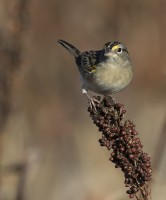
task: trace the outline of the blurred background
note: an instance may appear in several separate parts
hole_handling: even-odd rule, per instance
[[[117,101],[124,104],[127,111],[126,118],[131,119],[135,123],[145,150],[152,158],[153,166],[153,179],[151,185],[153,199],[164,200],[166,195],[166,151],[165,147],[166,135],[166,41],[166,0],[149,0],[145,1],[135,0],[105,0],[101,1],[93,0],[72,0],[68,1],[62,0],[12,0],[0,0],[0,200],[113,200],[127,200],[128,196],[125,192],[123,173],[108,161],[110,152],[99,146],[98,140],[101,136],[87,113],[87,101],[81,93],[81,84],[79,74],[73,59],[62,47],[57,44],[57,39],[63,39],[73,44],[82,51],[102,48],[105,42],[116,40],[123,42],[128,48],[135,67],[135,73],[134,78],[130,86],[120,93],[113,96]]]

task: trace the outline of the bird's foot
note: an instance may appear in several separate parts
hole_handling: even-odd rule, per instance
[[[101,103],[101,99],[99,100],[94,97],[88,97],[88,102],[91,110],[94,110],[96,112],[97,111],[96,106]]]
[[[90,109],[95,111],[96,112],[97,111],[96,106],[101,103],[101,99],[98,95],[98,97],[92,97],[88,95],[90,94],[88,94],[86,89],[84,88],[83,87],[82,92],[86,97],[88,100],[89,105]]]

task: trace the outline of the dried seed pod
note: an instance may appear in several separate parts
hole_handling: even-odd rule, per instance
[[[145,191],[149,190],[147,184],[147,182],[151,180],[152,172],[150,158],[147,153],[143,153],[143,146],[138,136],[138,132],[135,130],[135,126],[132,121],[128,120],[124,120],[124,115],[126,112],[123,105],[118,103],[113,103],[112,98],[108,96],[103,99],[103,100],[99,102],[95,101],[96,109],[92,108],[89,106],[88,110],[93,121],[102,133],[102,138],[98,140],[101,146],[105,146],[108,150],[112,150],[110,158],[108,159],[114,163],[116,168],[121,168],[124,174],[125,178],[125,185],[130,188],[126,191],[132,199],[138,192]],[[149,196],[149,191],[145,193]],[[99,99],[99,96],[94,98]]]

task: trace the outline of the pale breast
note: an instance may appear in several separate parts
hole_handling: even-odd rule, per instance
[[[108,64],[97,68],[97,71],[94,77],[96,77],[93,79],[93,83],[91,83],[90,90],[94,91],[95,92],[103,94],[106,93],[114,93],[118,92],[126,87],[130,82],[133,76],[133,71],[131,65],[130,66],[120,67],[115,66],[117,65],[112,65]]]

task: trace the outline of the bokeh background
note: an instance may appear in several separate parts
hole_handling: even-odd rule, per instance
[[[153,179],[151,185],[153,199],[164,200],[166,195],[166,151],[165,147],[166,135],[166,31],[166,0],[101,0],[72,0],[68,1],[62,0],[12,0],[0,0],[0,200],[107,200],[121,200],[128,199],[123,182],[123,174],[119,169],[115,169],[113,164],[108,160],[110,152],[99,146],[98,140],[101,135],[89,117],[87,110],[87,101],[81,93],[81,84],[77,68],[72,57],[62,47],[57,44],[57,39],[64,39],[72,43],[82,51],[102,48],[105,42],[116,40],[122,41],[128,48],[135,67],[135,73],[134,78],[130,86],[120,93],[113,96],[117,101],[124,104],[127,111],[126,118],[133,120],[136,125],[139,135],[144,146],[144,150],[152,157],[153,167]]]

